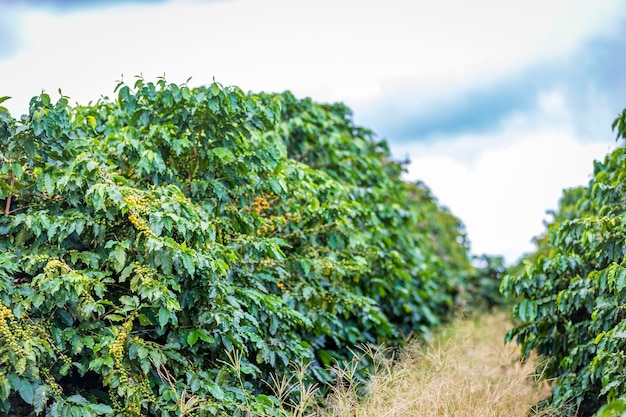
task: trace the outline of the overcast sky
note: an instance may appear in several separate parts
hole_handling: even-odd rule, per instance
[[[510,263],[532,248],[531,238],[541,232],[546,210],[555,208],[562,188],[588,183],[593,161],[617,145],[609,125],[626,104],[626,8],[617,0],[437,0],[359,0],[218,0],[210,1],[0,0],[0,96],[12,96],[5,104],[16,117],[27,111],[29,98],[45,90],[55,97],[59,88],[74,101],[84,104],[110,94],[120,77],[130,83],[138,73],[150,79],[164,74],[169,82],[183,82],[192,77],[191,86],[216,81],[254,91],[292,91],[299,96],[309,96],[318,101],[343,101],[354,110],[356,121],[389,141],[396,158],[411,158],[407,179],[423,179],[443,204],[448,206],[466,225],[474,253],[503,254]]]

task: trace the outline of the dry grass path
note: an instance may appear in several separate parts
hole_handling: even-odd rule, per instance
[[[357,394],[356,384],[352,384],[349,371],[345,371],[343,388],[335,390],[321,416],[326,417],[399,417],[437,416],[472,417],[526,417],[533,404],[549,395],[549,389],[545,383],[538,386],[534,383],[535,361],[531,360],[521,363],[519,359],[519,348],[514,344],[504,345],[503,340],[505,333],[511,326],[507,313],[497,312],[472,319],[460,320],[447,328],[433,343],[425,346],[412,345],[393,363],[374,353],[379,363],[377,370],[365,388],[366,394]]]

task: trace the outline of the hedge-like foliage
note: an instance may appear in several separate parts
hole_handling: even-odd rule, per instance
[[[526,264],[525,270],[519,276],[509,276],[504,279],[502,289],[507,295],[520,298],[512,313],[522,322],[508,333],[508,340],[515,338],[521,343],[523,355],[535,350],[546,359],[543,377],[556,380],[551,397],[545,403],[561,408],[563,415],[572,415],[577,409],[579,417],[594,415],[605,403],[626,398],[626,273],[626,219],[626,148],[620,146],[607,156],[603,162],[595,162],[594,176],[587,188],[579,188],[566,191],[546,237],[539,240],[539,249]],[[619,137],[626,138],[626,110],[615,122]]]
[[[472,269],[467,258],[467,245],[461,223],[437,203],[423,184],[408,184],[399,179],[404,166],[391,161],[386,143],[376,141],[372,132],[354,125],[348,108],[342,105],[325,105],[283,94],[246,94],[239,89],[215,84],[198,88],[139,79],[133,86],[118,84],[114,101],[106,98],[85,106],[70,106],[65,96],[54,103],[46,93],[31,99],[29,113],[17,121],[0,106],[0,272],[0,412],[11,415],[87,416],[106,415],[200,416],[275,413],[276,401],[263,382],[273,375],[293,376],[292,363],[310,364],[305,378],[310,382],[331,382],[330,365],[351,355],[351,349],[362,343],[395,343],[411,331],[422,335],[452,312]]]

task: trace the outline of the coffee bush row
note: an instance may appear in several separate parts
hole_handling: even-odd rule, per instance
[[[0,106],[0,353],[0,412],[11,415],[84,416],[112,415],[141,416],[275,415],[279,400],[264,381],[296,375],[293,364],[307,365],[304,384],[332,382],[331,366],[350,357],[360,343],[399,344],[409,333],[426,334],[463,304],[467,277],[473,274],[462,224],[435,200],[425,185],[401,180],[404,165],[391,160],[387,144],[353,123],[350,110],[342,104],[322,104],[284,94],[251,94],[215,83],[198,88],[138,78],[133,85],[119,83],[114,99],[105,98],[87,105],[70,105],[67,96],[54,101],[45,93],[31,99],[28,113],[17,120]]]

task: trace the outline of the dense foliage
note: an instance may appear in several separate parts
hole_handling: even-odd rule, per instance
[[[333,380],[328,366],[351,355],[351,349],[362,343],[394,343],[410,332],[424,333],[447,317],[468,291],[466,277],[473,272],[467,257],[467,245],[461,223],[437,203],[423,183],[408,184],[401,180],[402,164],[391,161],[386,143],[376,141],[372,132],[354,125],[348,108],[340,104],[329,105],[296,99],[291,93],[254,95],[216,84],[198,88],[139,79],[131,86],[119,83],[115,100],[104,99],[86,106],[70,106],[65,96],[54,103],[46,93],[32,99],[28,114],[17,120],[0,106],[0,254],[0,412],[11,415],[87,416],[106,415],[246,415],[264,412],[273,416],[277,400],[262,381],[294,374],[291,364],[310,364],[304,378],[311,383]]]
[[[588,186],[566,191],[545,237],[538,240],[538,252],[530,256],[522,273],[504,278],[502,289],[508,296],[519,297],[519,301],[512,312],[522,323],[508,333],[508,337],[521,343],[523,355],[533,350],[547,359],[541,372],[546,379],[557,379],[550,398],[545,403],[562,408],[563,415],[572,415],[577,409],[579,416],[594,416],[605,403],[615,401],[611,409],[619,409],[618,404],[626,404],[626,286],[626,236],[625,209],[626,147],[620,146],[608,155],[603,162],[595,162],[593,178]],[[618,132],[618,138],[626,138],[626,110],[615,122],[614,127]]]

